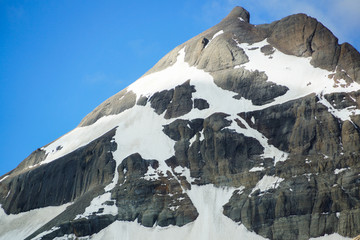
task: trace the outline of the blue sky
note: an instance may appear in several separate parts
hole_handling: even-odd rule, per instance
[[[242,6],[250,12],[252,24],[268,23],[294,13],[302,12],[315,17],[331,30],[339,39],[340,43],[347,41],[360,50],[360,1],[356,0],[290,0],[286,1],[274,0],[235,0],[134,1],[122,1],[108,0],[104,1],[50,0],[45,1],[35,0],[0,0],[0,176],[14,168],[33,151],[52,141],[76,127],[83,117],[106,99],[132,83],[154,65],[159,59],[176,46],[216,24],[236,6]]]

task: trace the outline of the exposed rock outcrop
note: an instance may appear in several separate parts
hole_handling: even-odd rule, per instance
[[[165,112],[164,118],[168,119],[178,117],[183,115],[191,111],[193,103],[192,98],[192,93],[195,92],[194,86],[190,86],[190,79],[181,85],[177,86],[173,89],[168,90],[164,90],[160,92],[156,92],[149,100],[152,108],[154,108],[156,113],[161,114]]]
[[[115,162],[111,153],[116,149],[116,143],[111,141],[116,129],[114,129],[87,145],[55,161],[42,165],[35,166],[26,171],[21,172],[10,176],[2,181],[0,187],[0,203],[7,214],[14,214],[48,206],[56,206],[73,201],[92,189],[99,186],[103,186],[111,181],[115,167]]]

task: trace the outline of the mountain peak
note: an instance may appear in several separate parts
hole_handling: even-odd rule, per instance
[[[242,21],[249,23],[250,19],[250,13],[245,9],[239,6],[234,7],[236,8],[231,9],[233,10],[223,19],[225,20],[237,18],[241,20]]]
[[[79,127],[51,143],[35,151],[14,170],[0,179],[0,239],[25,239],[77,238],[108,239],[116,235],[118,239],[197,239],[309,239],[323,236],[328,239],[357,236],[360,232],[360,199],[359,195],[360,147],[360,54],[348,44],[339,45],[335,36],[317,20],[302,14],[293,15],[269,24],[255,25],[249,24],[250,15],[244,8],[236,7],[218,24],[180,45],[165,56],[146,74],[125,89],[111,97],[84,118]],[[33,218],[40,222],[36,226],[31,222]]]

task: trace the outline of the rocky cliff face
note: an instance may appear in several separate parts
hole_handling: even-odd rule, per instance
[[[0,180],[0,200],[4,230],[0,230],[0,238],[8,238],[13,231],[22,232],[21,238],[40,239],[91,237],[95,239],[108,238],[115,235],[130,239],[166,237],[177,239],[210,239],[243,237],[249,239],[307,239],[323,236],[354,237],[360,234],[360,164],[359,160],[360,146],[360,54],[348,43],[339,45],[336,37],[317,20],[303,14],[296,14],[269,24],[255,26],[249,23],[250,15],[245,9],[237,7],[217,25],[177,47],[163,58],[139,80],[106,101],[85,117],[78,127],[61,138],[34,152],[17,167]],[[30,224],[25,216],[39,216],[50,206],[63,206],[69,204],[67,209],[29,230],[11,223]]]

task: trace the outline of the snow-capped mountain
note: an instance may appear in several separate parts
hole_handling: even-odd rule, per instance
[[[350,239],[360,234],[360,53],[347,43],[339,45],[336,37],[317,20],[303,14],[292,15],[270,24],[251,25],[249,12],[238,6],[220,23],[177,47],[165,56],[141,78],[100,105],[85,117],[77,128],[58,139],[35,151],[16,168],[0,178],[0,239],[232,239]]]

